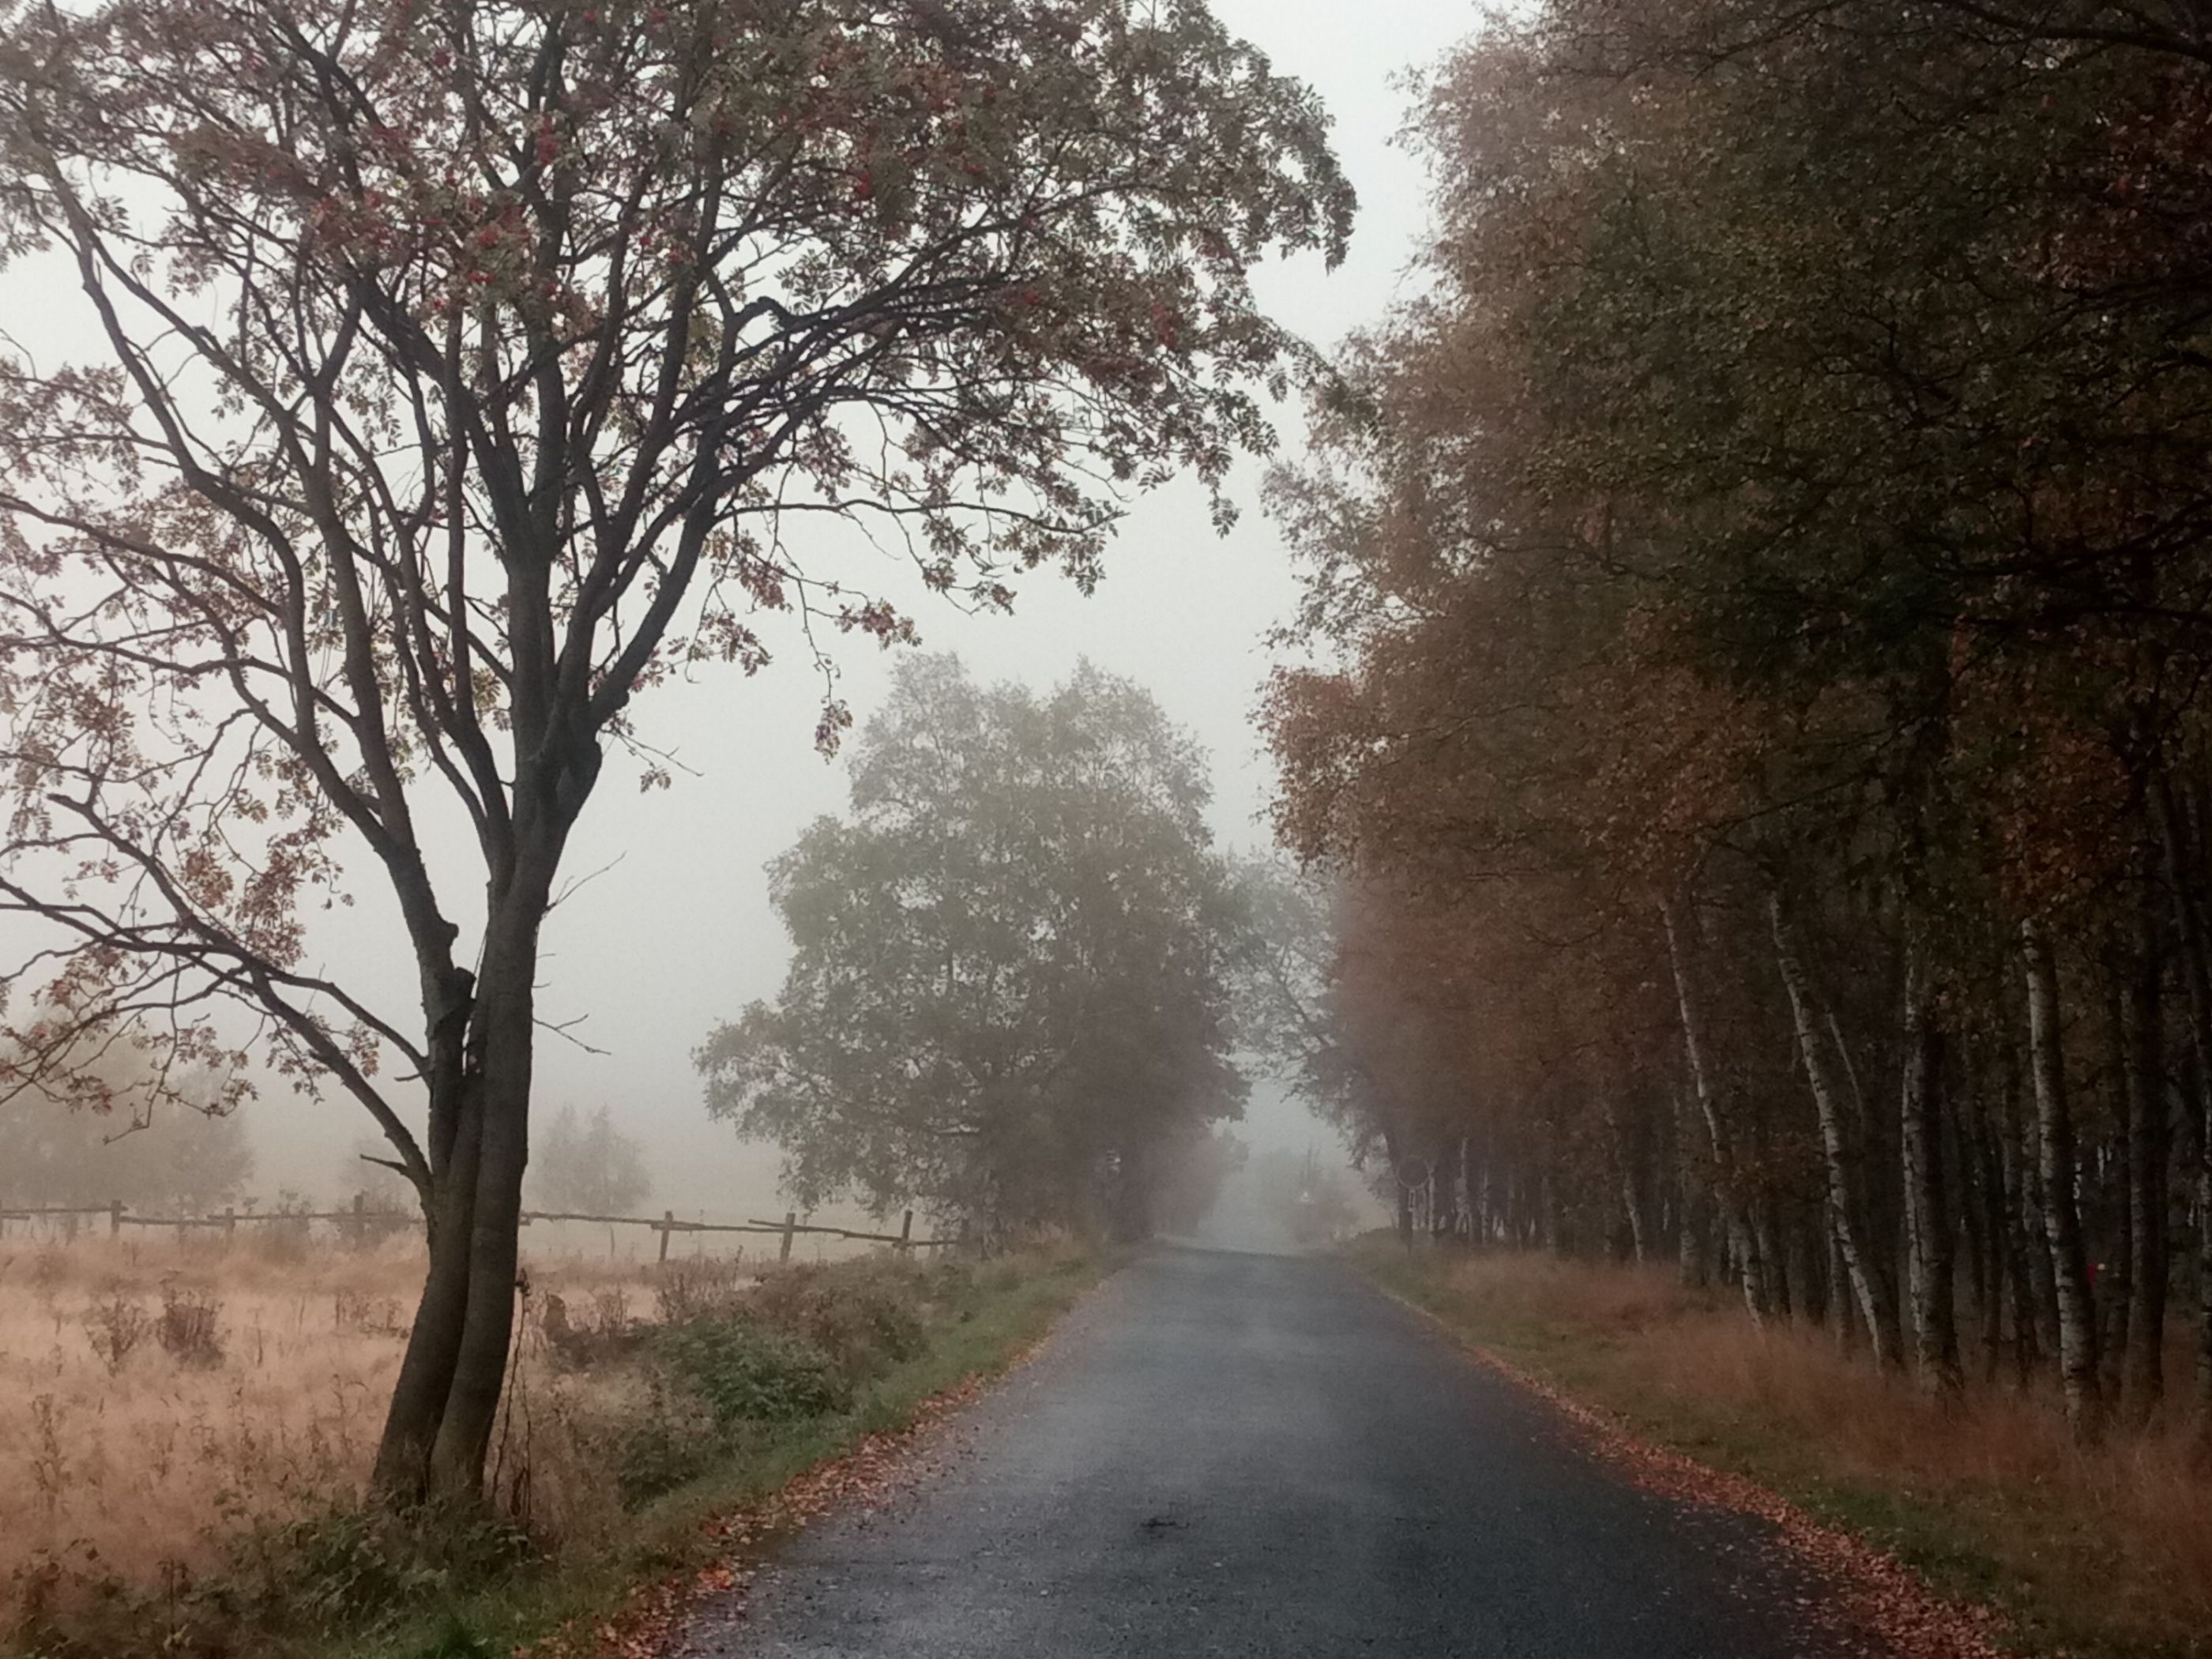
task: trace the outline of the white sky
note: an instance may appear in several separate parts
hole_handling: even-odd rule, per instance
[[[636,708],[641,734],[690,768],[667,793],[639,797],[615,756],[569,849],[572,875],[611,867],[569,898],[547,923],[539,1011],[549,1021],[588,1016],[577,1033],[605,1054],[589,1054],[549,1035],[539,1046],[538,1121],[564,1103],[606,1103],[650,1145],[657,1206],[719,1214],[769,1205],[775,1156],[707,1121],[689,1054],[714,1023],[777,988],[787,944],[766,897],[762,866],[817,814],[842,810],[847,776],[811,747],[821,683],[787,645],[776,663],[751,681],[727,670],[654,693]],[[1297,585],[1279,534],[1258,511],[1256,471],[1248,469],[1237,487],[1244,520],[1225,540],[1212,534],[1201,490],[1182,483],[1140,501],[1124,526],[1097,592],[1088,601],[1050,575],[1031,579],[1012,617],[971,618],[910,592],[927,648],[957,650],[980,676],[1050,683],[1084,656],[1142,684],[1212,751],[1218,835],[1228,845],[1260,843],[1270,781],[1250,720],[1267,665],[1265,634],[1291,614]],[[1327,344],[1378,315],[1395,295],[1428,210],[1419,166],[1392,142],[1407,104],[1400,74],[1431,64],[1478,23],[1476,7],[1462,0],[1213,0],[1217,15],[1320,92],[1334,118],[1337,149],[1361,199],[1349,260],[1333,274],[1312,258],[1262,271],[1259,289],[1273,313],[1310,338]],[[349,1102],[296,1103],[277,1085],[249,1110],[263,1153],[257,1189],[327,1189],[368,1120]],[[374,948],[381,1006],[405,1012],[413,982],[398,925],[373,896],[373,878],[330,948],[349,961]],[[871,643],[841,640],[842,691],[863,722],[880,696],[885,666]],[[1279,1103],[1257,1109],[1246,1137],[1262,1146],[1328,1139],[1304,1114]],[[1279,411],[1286,441],[1295,437],[1296,410]]]

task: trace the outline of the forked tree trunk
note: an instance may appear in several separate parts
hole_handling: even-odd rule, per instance
[[[433,1188],[427,1206],[428,1264],[423,1288],[389,1406],[373,1474],[374,1486],[389,1499],[405,1504],[428,1497],[430,1458],[453,1381],[466,1317],[471,1259],[469,1249],[481,1146],[481,1107],[474,1085],[454,1079],[444,1126],[434,1094],[432,1164]],[[436,1143],[445,1140],[445,1155],[441,1158]]]
[[[1917,1371],[1923,1389],[1949,1396],[1963,1386],[1955,1322],[1953,1249],[1944,1170],[1942,1097],[1944,1073],[1944,1036],[1936,998],[1926,964],[1916,948],[1907,963],[1900,1137],[1907,1224],[1908,1276],[1913,1318]]]
[[[2028,988],[2032,1066],[2036,1106],[2038,1161],[2045,1235],[2054,1279],[2060,1373],[2067,1416],[2077,1440],[2092,1443],[2103,1432],[2103,1401],[2099,1380],[2095,1318],[2076,1199],[2075,1143],[2063,1067],[2058,984],[2055,961],[2040,925],[2032,919],[2021,924],[2021,947]]]
[[[1887,1369],[1903,1364],[1901,1334],[1893,1279],[1888,1265],[1875,1247],[1868,1225],[1861,1160],[1845,1121],[1843,1092],[1850,1082],[1828,1046],[1828,1027],[1816,1006],[1790,915],[1778,894],[1770,896],[1770,911],[1778,967],[1795,1018],[1799,1052],[1814,1098],[1820,1133],[1832,1223],[1855,1301],[1871,1339],[1877,1364]]]
[[[1668,898],[1662,912],[1674,977],[1688,1072],[1710,1141],[1715,1195],[1723,1218],[1729,1249],[1740,1272],[1747,1310],[1754,1325],[1764,1327],[1772,1305],[1746,1186],[1737,1165],[1732,1128],[1720,1099],[1703,999],[1692,955],[1697,936],[1694,921],[1680,895]]]
[[[429,1048],[433,1059],[428,1258],[424,1292],[401,1365],[375,1465],[374,1482],[389,1502],[470,1502],[481,1496],[483,1467],[503,1391],[514,1328],[523,1176],[527,1160],[539,933],[568,823],[582,795],[553,800],[553,789],[532,790],[531,768],[517,787],[516,854],[497,873],[486,921],[480,977],[459,976],[441,990]]]

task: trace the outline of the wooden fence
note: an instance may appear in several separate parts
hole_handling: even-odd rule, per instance
[[[421,1218],[414,1210],[369,1210],[363,1196],[357,1194],[350,1208],[337,1211],[227,1209],[199,1215],[154,1215],[137,1213],[118,1200],[102,1206],[0,1206],[0,1231],[10,1222],[67,1218],[106,1218],[110,1236],[119,1236],[125,1227],[174,1228],[180,1241],[194,1230],[219,1229],[234,1238],[241,1224],[331,1223],[359,1241],[376,1230],[413,1224]],[[914,1212],[907,1210],[896,1235],[800,1222],[795,1212],[787,1212],[781,1222],[755,1218],[738,1224],[680,1219],[670,1210],[657,1218],[525,1210],[521,1223],[565,1222],[647,1228],[659,1235],[657,1261],[666,1261],[671,1238],[678,1232],[772,1234],[780,1237],[779,1260],[790,1260],[796,1236],[805,1233],[890,1245],[900,1253],[954,1245],[957,1239],[913,1237]]]

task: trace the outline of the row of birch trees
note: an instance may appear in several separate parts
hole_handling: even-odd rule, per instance
[[[1678,1261],[1686,1278],[1728,1285],[1756,1321],[1808,1320],[1942,1393],[1984,1377],[2058,1387],[2079,1435],[2184,1410],[2212,1429],[2212,763],[2203,688],[2212,671],[2212,46],[2188,7],[1750,0],[1553,0],[1530,20],[1491,27],[1434,74],[1413,126],[1437,177],[1437,218],[1418,295],[1346,350],[1312,465],[1277,480],[1275,505],[1305,558],[1306,601],[1268,707],[1285,842],[1343,874],[1327,1026],[1305,1048],[1309,1080],[1383,1172],[1405,1230]]]

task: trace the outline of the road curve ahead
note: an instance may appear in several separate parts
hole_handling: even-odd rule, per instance
[[[1035,1361],[993,1391],[954,1431],[953,1451],[884,1510],[828,1520],[800,1535],[761,1577],[747,1604],[709,1605],[677,1652],[690,1659],[1175,1659],[1375,1655],[1397,1659],[1820,1659],[1865,1650],[1807,1624],[1817,1595],[1759,1521],[1684,1507],[1638,1489],[1575,1448],[1547,1407],[1470,1362],[1439,1333],[1336,1264],[1305,1259],[1162,1249],[1116,1278],[1074,1313]]]

